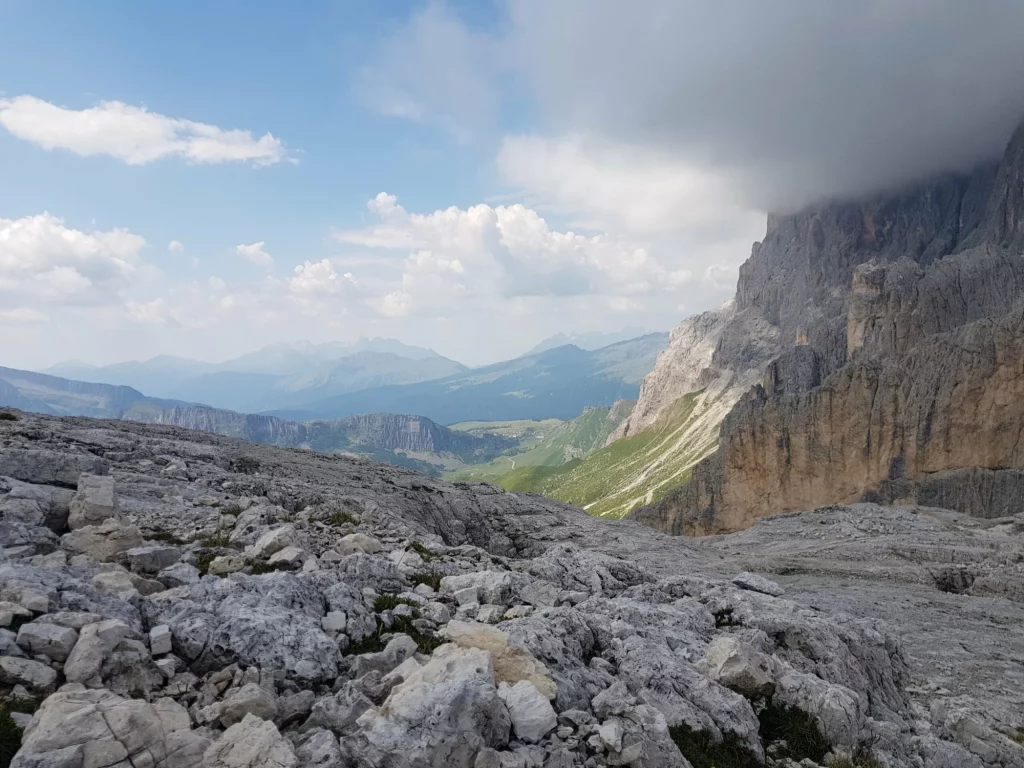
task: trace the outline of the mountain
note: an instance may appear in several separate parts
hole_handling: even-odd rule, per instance
[[[632,326],[617,332],[604,333],[600,332],[567,333],[558,333],[545,339],[526,352],[523,357],[534,355],[565,345],[573,345],[585,350],[594,350],[624,341],[632,340],[653,332]]]
[[[0,367],[0,405],[54,415],[80,415],[101,418],[120,418],[129,409],[159,409],[181,405],[178,401],[151,398],[130,387],[84,382],[22,370]]]
[[[338,418],[359,413],[388,412],[394,413],[415,412],[443,424],[471,421],[499,421],[555,418],[565,420],[575,418],[587,406],[609,406],[617,400],[636,398],[644,374],[651,369],[657,354],[665,345],[668,335],[658,333],[591,351],[568,345],[537,354],[471,370],[436,380],[401,386],[380,387],[340,396],[299,403],[292,409],[270,412],[280,417],[303,420]]]
[[[146,407],[128,409],[121,418],[152,424],[167,424],[280,447],[303,448],[325,453],[349,452],[368,456],[387,463],[418,469],[436,475],[443,469],[489,461],[497,455],[516,447],[516,440],[496,435],[476,435],[449,429],[422,417],[391,414],[367,414],[329,421],[294,422],[257,414],[245,414],[202,406],[179,406],[160,410]]]
[[[452,375],[467,370],[463,365],[443,357],[431,350],[407,345],[395,340],[374,338],[351,343],[331,342],[317,345],[305,342],[272,345],[221,363],[211,363],[163,355],[142,362],[134,361],[98,367],[64,362],[49,371],[83,381],[129,386],[156,396],[246,412],[291,408],[297,400],[303,402],[335,396],[365,388],[418,382]]]
[[[600,448],[631,411],[635,401],[621,400],[608,407],[586,407],[581,415],[569,421],[551,419],[540,421],[470,422],[453,425],[453,429],[476,435],[497,435],[512,437],[518,441],[517,450],[509,452],[487,463],[466,467],[449,474],[448,478],[459,481],[480,481],[495,482],[506,487],[505,477],[534,470],[542,471],[582,459]]]
[[[1024,488],[1024,451],[1017,437],[1024,431],[1024,211],[1024,125],[1012,139],[1002,160],[965,174],[951,174],[871,199],[822,203],[793,214],[769,216],[766,234],[741,268],[735,300],[718,311],[684,321],[643,386],[637,406],[607,449],[622,452],[621,461],[598,476],[619,475],[618,486],[601,492],[625,498],[612,515],[644,502],[635,519],[671,533],[704,534],[745,529],[762,516],[857,500],[917,502],[989,517],[1013,512]],[[677,488],[623,468],[634,459],[631,440],[643,439],[674,417],[682,430],[638,463],[675,466]],[[600,452],[583,463],[600,461]]]

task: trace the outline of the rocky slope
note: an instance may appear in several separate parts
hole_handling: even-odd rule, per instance
[[[1011,639],[1020,614],[1020,518],[980,526],[906,511],[830,510],[834,526],[800,523],[804,538],[769,527],[754,550],[731,536],[693,544],[630,522],[603,522],[560,503],[508,493],[487,485],[455,485],[366,460],[276,448],[170,427],[17,414],[0,429],[0,682],[6,733],[24,728],[13,766],[350,767],[370,768],[636,766],[640,767],[845,765],[936,768],[1024,765],[1024,748],[1015,741],[1021,686],[995,682],[999,667],[1020,663],[1020,645]],[[901,639],[871,614],[870,586],[887,605],[911,583],[920,588],[910,625],[952,596],[919,575],[931,561],[947,568],[967,560],[964,576],[949,579],[975,607],[976,646],[970,672],[978,675],[985,706],[965,694],[955,668],[905,654]],[[792,598],[774,581],[736,569],[749,564],[770,573],[795,556],[805,569],[783,575]],[[858,591],[840,586],[831,547],[840,547],[863,584]],[[829,589],[852,616],[821,610],[813,586]],[[819,553],[832,571],[815,576]],[[940,642],[929,653],[960,653]]]
[[[760,516],[857,499],[935,504],[978,515],[996,516],[1009,511],[1021,486],[1024,457],[1015,445],[1024,424],[1024,410],[1017,406],[1024,355],[1021,315],[1024,263],[1016,239],[1020,225],[1020,179],[1024,171],[1024,131],[1017,132],[1002,162],[967,175],[936,180],[895,195],[864,202],[827,204],[790,216],[770,217],[766,236],[741,269],[736,300],[736,313],[752,312],[777,333],[778,345],[762,379],[722,422],[716,452],[694,467],[690,483],[636,514],[638,520],[673,533],[703,534],[743,529]],[[724,369],[745,368],[746,358],[732,351],[725,331],[712,357]]]
[[[1021,649],[1010,628],[1020,621],[1022,523],[1019,517],[982,525],[950,513],[927,510],[835,509],[693,544],[630,522],[603,522],[557,502],[508,494],[490,485],[456,485],[365,460],[284,450],[179,428],[19,415],[0,422],[0,625],[0,699],[24,735],[11,766],[403,767],[748,766],[844,765],[937,768],[1024,765],[1024,749],[1017,741],[1021,686],[998,671],[1020,669]],[[971,601],[974,644],[970,670],[957,671],[958,648],[916,642],[906,654],[901,639],[870,613],[889,610],[910,584],[917,590],[901,631],[920,635],[931,607]],[[829,614],[815,587],[849,613]],[[738,567],[778,573],[786,588]],[[967,636],[966,614],[946,629]],[[964,692],[971,683],[986,705]]]

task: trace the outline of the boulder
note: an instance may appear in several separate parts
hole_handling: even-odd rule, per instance
[[[299,763],[292,746],[279,732],[274,724],[263,720],[252,714],[246,714],[242,721],[234,724],[227,729],[218,740],[209,746],[203,757],[202,768],[295,768]]]
[[[19,630],[16,643],[30,655],[42,654],[55,661],[65,662],[78,640],[78,634],[74,629],[45,623],[33,622],[22,626]]]
[[[11,763],[12,768],[133,765],[164,766],[168,768],[201,768],[203,754],[209,746],[209,740],[188,729],[188,717],[179,706],[164,700],[158,705],[135,699],[124,699],[106,690],[87,690],[69,686],[47,698],[24,733],[20,750]]]
[[[343,768],[342,757],[337,737],[327,730],[317,729],[309,733],[301,742],[296,750],[298,761],[303,768]]]
[[[172,634],[168,625],[164,624],[151,628],[149,635],[150,651],[153,656],[167,654],[172,652]]]
[[[118,517],[118,501],[113,477],[106,475],[96,475],[84,473],[79,476],[77,486],[78,490],[70,502],[68,524],[71,529],[75,530],[88,526],[100,525],[108,519]]]
[[[161,545],[149,545],[131,549],[126,552],[132,572],[150,574],[156,574],[178,562],[181,554],[179,548]]]
[[[374,538],[365,534],[356,532],[345,536],[340,539],[335,546],[336,551],[343,556],[359,553],[371,555],[381,552],[383,548],[381,542]]]
[[[208,565],[207,572],[210,575],[223,577],[232,573],[238,572],[245,568],[246,562],[244,557],[240,555],[221,555],[214,558]]]
[[[269,530],[262,534],[250,548],[245,551],[244,555],[247,561],[264,560],[279,551],[287,547],[298,545],[298,535],[294,525],[286,524]]]
[[[88,624],[81,629],[78,639],[65,664],[64,673],[66,680],[71,683],[85,683],[98,680],[105,657],[131,632],[130,627],[122,621],[114,619]]]
[[[764,654],[755,651],[733,635],[718,636],[713,640],[700,667],[714,680],[750,699],[770,696],[774,688],[774,683],[771,659]]]
[[[201,575],[199,571],[195,566],[182,562],[177,562],[159,571],[155,578],[168,589],[195,584],[201,579]]]
[[[219,719],[222,725],[228,727],[240,722],[249,714],[254,715],[262,720],[273,720],[277,713],[277,704],[273,695],[256,683],[249,683],[234,691],[221,703]]]
[[[554,699],[556,695],[556,686],[546,665],[521,646],[511,645],[509,635],[501,629],[477,622],[451,621],[440,630],[438,634],[463,648],[478,648],[488,652],[492,661],[496,682],[515,684],[521,681],[530,681],[547,699]]]
[[[547,697],[540,692],[533,683],[523,680],[511,686],[507,683],[501,683],[498,688],[498,694],[508,709],[515,734],[520,740],[530,743],[536,743],[542,740],[545,735],[557,726],[557,716]]]
[[[103,562],[111,560],[118,554],[142,545],[144,540],[140,531],[136,526],[123,524],[112,518],[108,518],[99,525],[89,525],[70,532],[62,537],[62,546],[71,552],[84,554],[97,561]]]
[[[447,644],[437,649],[427,664],[393,689],[379,711],[369,710],[359,719],[360,730],[340,741],[343,755],[355,765],[386,764],[401,756],[399,765],[473,768],[474,758],[483,747],[500,748],[507,745],[511,723],[507,709],[497,693],[489,654],[481,650]]]
[[[22,685],[31,690],[38,693],[50,692],[57,678],[57,672],[47,665],[28,659],[9,656],[1,656],[0,661],[0,684],[9,686]]]

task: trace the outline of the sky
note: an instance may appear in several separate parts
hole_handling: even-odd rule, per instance
[[[627,326],[663,330],[732,296],[739,266],[764,232],[766,211],[789,212],[819,200],[867,195],[996,158],[1024,113],[1024,4],[1016,0],[847,0],[832,3],[680,0],[468,0],[441,2],[152,2],[0,0],[0,365],[38,369],[70,358],[101,364],[171,353],[216,362],[271,343],[393,337],[474,365],[514,357],[554,333],[613,332]]]

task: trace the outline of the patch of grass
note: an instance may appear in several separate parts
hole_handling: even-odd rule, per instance
[[[494,481],[507,490],[538,493],[582,507],[589,513],[599,517],[620,518],[640,504],[659,501],[673,489],[688,483],[693,465],[716,448],[717,430],[692,434],[694,423],[715,403],[704,403],[699,411],[695,409],[703,390],[680,398],[661,414],[654,424],[638,433],[601,447],[581,460],[574,459],[560,466],[519,466]]]
[[[415,609],[418,608],[418,604],[406,598],[402,598],[393,594],[381,594],[375,600],[373,610],[377,613],[393,609],[399,605],[407,605]]]
[[[213,560],[218,556],[217,553],[210,551],[200,552],[195,561],[195,566],[201,575],[208,575],[209,571],[209,567]]]
[[[705,731],[695,731],[684,722],[669,729],[670,736],[682,755],[687,759],[694,768],[762,768],[757,758],[735,734],[727,733],[722,741],[716,743],[710,733]]]
[[[341,510],[335,510],[323,521],[330,526],[338,527],[346,525],[356,525],[361,521],[347,511]]]
[[[440,556],[429,549],[425,545],[418,541],[413,541],[408,545],[408,549],[417,553],[425,562],[429,562],[438,559]]]
[[[236,549],[237,547],[231,542],[227,531],[218,531],[217,533],[207,536],[196,537],[193,541],[205,548],[227,548]]]
[[[256,474],[260,471],[261,465],[259,461],[252,457],[240,457],[232,462],[232,469],[237,472],[244,474]]]
[[[145,534],[146,538],[151,540],[173,545],[183,545],[189,543],[186,539],[182,539],[175,534],[169,531],[157,530]]]
[[[285,563],[278,563],[272,564],[265,562],[256,562],[249,566],[251,575],[260,575],[277,572],[292,571],[293,569]]]
[[[8,768],[21,745],[22,731],[14,721],[7,706],[0,706],[0,768]]]
[[[412,587],[422,584],[426,584],[436,591],[440,591],[440,586],[442,575],[438,573],[426,572],[418,572],[410,575],[408,579]]]
[[[221,514],[228,514],[236,516],[240,514],[244,511],[239,505],[235,504],[223,508],[221,511]]]
[[[35,697],[16,698],[12,697],[0,705],[9,712],[15,712],[25,714],[34,714],[42,704],[44,699]]]
[[[830,750],[830,745],[813,717],[798,709],[776,704],[770,702],[759,715],[761,739],[767,744],[785,741],[786,747],[780,756],[789,758],[798,762],[807,758],[819,764]]]
[[[19,420],[17,415],[13,413],[6,411],[0,411],[0,421],[9,421],[13,422]]]
[[[1019,726],[1011,737],[1016,743],[1020,744],[1024,744],[1024,726],[1020,727]]]
[[[347,655],[361,655],[369,653],[376,653],[382,651],[386,644],[381,640],[380,631],[383,625],[378,624],[378,631],[367,636],[359,641],[351,642],[346,650]]]
[[[735,626],[741,626],[741,622],[737,621],[734,617],[733,609],[728,608],[713,613],[715,620],[716,628],[730,627]]]

